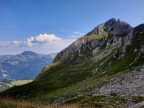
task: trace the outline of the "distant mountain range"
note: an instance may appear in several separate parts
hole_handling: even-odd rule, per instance
[[[0,55],[0,63],[1,63],[7,59],[8,59],[14,56],[15,55]]]
[[[23,80],[27,80],[32,79],[36,77],[36,75],[38,75],[43,68],[44,67],[52,63],[55,56],[56,56],[55,52],[54,54],[44,55],[35,53],[31,51],[24,51],[24,52],[20,54],[13,56],[15,55],[6,55],[0,56],[0,79],[5,78],[3,79],[8,79]]]
[[[0,79],[0,92],[14,86],[21,85],[31,82],[33,80],[14,80],[4,79]]]

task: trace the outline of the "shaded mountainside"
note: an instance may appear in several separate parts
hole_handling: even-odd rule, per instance
[[[8,59],[14,56],[15,55],[0,55],[0,63],[6,60],[7,59]]]
[[[43,68],[43,67],[48,65],[52,63],[53,59],[50,55],[44,55],[38,54],[30,51],[26,51],[22,53],[15,56],[13,56],[9,58],[6,59],[0,63],[0,76],[1,78],[10,79],[22,80],[27,79],[31,79],[35,78],[36,74],[37,76]]]
[[[16,99],[27,99],[35,102],[46,103],[77,103],[82,105],[93,104],[97,106],[113,105],[116,106],[131,106],[140,102],[144,101],[144,92],[143,88],[144,84],[143,76],[144,72],[144,23],[134,28],[125,22],[112,18],[105,23],[98,26],[86,35],[78,39],[68,47],[57,54],[54,60],[54,63],[44,68],[40,74],[36,77],[34,81],[28,84],[16,87],[11,88],[1,93],[0,96],[3,97],[7,96]]]

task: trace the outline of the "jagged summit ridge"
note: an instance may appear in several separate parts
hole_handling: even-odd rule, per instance
[[[92,34],[96,34],[96,35],[102,34],[104,31],[108,31],[109,29],[108,28],[111,28],[111,26],[113,26],[116,23],[116,19],[115,18],[112,18],[106,22],[107,22],[103,23],[95,27],[94,29],[86,34],[86,36],[92,35]],[[107,29],[106,29],[107,28]]]
[[[63,60],[70,59],[70,60],[74,59],[74,57],[75,55],[80,56],[86,59],[88,58],[86,56],[92,55],[93,54],[89,54],[87,55],[83,54],[82,49],[93,49],[95,48],[97,50],[93,51],[89,51],[91,52],[100,52],[98,51],[103,50],[112,47],[116,45],[119,45],[119,48],[123,43],[121,38],[122,36],[126,37],[131,31],[130,38],[132,33],[133,28],[127,23],[123,21],[117,20],[115,18],[111,18],[111,19],[107,21],[104,23],[100,24],[100,25],[95,27],[92,31],[86,34],[85,36],[78,39],[65,49],[58,53],[54,60],[54,62],[58,61],[59,60]],[[130,42],[130,40],[129,38],[125,38],[128,39],[124,41]],[[78,60],[78,62],[81,62],[81,60]],[[122,49],[125,50],[125,49],[126,48]],[[93,53],[95,54],[97,53]],[[98,46],[100,47],[97,47]]]
[[[116,20],[115,18],[112,18],[108,20],[108,21],[97,26],[90,32],[86,34],[86,36],[93,35],[91,34],[99,35],[103,33],[104,32],[108,32],[112,29],[114,29],[115,36],[116,35],[121,35],[130,31],[132,28],[129,24],[123,21],[120,21],[120,19]]]

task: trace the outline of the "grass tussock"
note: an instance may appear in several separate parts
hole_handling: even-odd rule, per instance
[[[28,102],[22,101],[15,101],[11,99],[0,99],[0,108],[39,108],[34,105]]]
[[[60,62],[55,62],[57,63],[54,63],[45,67],[43,70],[43,72],[47,71],[47,70],[60,64]]]
[[[75,104],[63,105],[56,104],[50,105],[39,105],[33,104],[29,102],[23,101],[17,101],[10,99],[0,99],[0,108],[98,108],[100,107],[90,106],[85,106],[81,107]],[[113,108],[115,107],[109,106],[104,107],[107,108]]]

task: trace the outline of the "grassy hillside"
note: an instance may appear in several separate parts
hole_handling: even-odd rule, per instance
[[[87,54],[87,58],[84,62],[79,63],[75,62],[80,56],[76,55],[79,53],[75,53],[75,54],[72,60],[59,61],[44,68],[39,76],[32,82],[24,85],[16,86],[4,91],[0,95],[2,97],[10,97],[14,99],[19,99],[32,101],[32,102],[45,104],[50,103],[58,103],[71,104],[75,103],[82,106],[85,105],[92,105],[102,107],[109,105],[117,106],[121,105],[134,104],[144,101],[144,96],[122,95],[115,92],[110,92],[109,94],[105,94],[101,95],[100,92],[112,85],[106,85],[113,83],[117,80],[120,85],[126,84],[122,82],[126,75],[130,76],[133,70],[137,73],[144,71],[140,67],[144,65],[144,52],[143,48],[144,44],[144,25],[140,25],[134,29],[132,40],[132,42],[126,49],[125,53],[120,52],[120,48],[116,47],[112,47],[103,52],[99,52],[102,54],[102,57],[97,56],[98,58],[96,61],[95,56],[89,55],[88,53],[94,49],[84,48],[82,47],[81,51],[86,55]],[[137,78],[134,72],[131,77],[133,78]],[[99,94],[95,95],[95,90],[99,90]],[[85,58],[81,55],[81,59]],[[120,56],[123,54],[125,55],[122,57]],[[140,87],[135,89],[141,89]],[[126,79],[126,83],[127,81],[129,79]],[[133,82],[134,80],[130,81]],[[123,38],[125,37],[120,37]]]
[[[78,106],[76,105],[56,105],[58,104],[50,105],[38,105],[34,104],[24,101],[16,101],[8,99],[1,99],[0,102],[0,108],[78,108]],[[88,106],[86,107],[84,108],[94,108],[96,107],[92,107],[90,106],[88,107]]]

